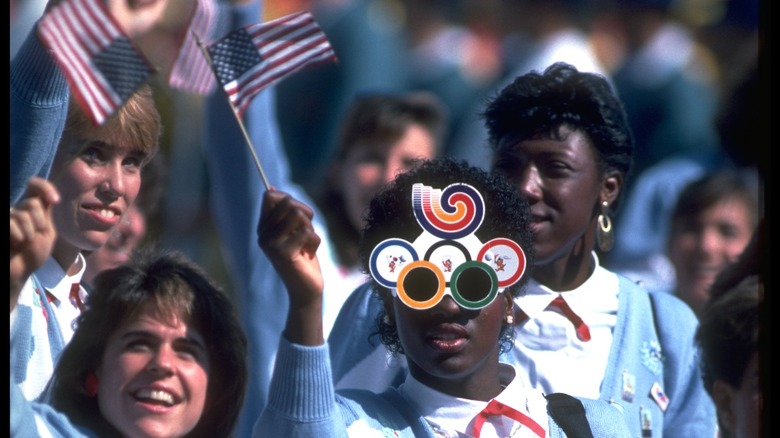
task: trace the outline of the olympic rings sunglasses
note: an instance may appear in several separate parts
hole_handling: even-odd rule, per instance
[[[461,307],[471,310],[479,310],[491,304],[499,293],[499,280],[495,271],[485,263],[471,260],[461,264],[453,270],[450,281],[446,281],[443,272],[434,264],[429,261],[419,260],[408,264],[399,272],[396,287],[393,291],[394,295],[410,308],[421,310],[429,309],[437,305],[446,295],[450,295]]]

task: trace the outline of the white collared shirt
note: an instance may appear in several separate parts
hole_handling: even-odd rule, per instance
[[[55,364],[48,332],[49,317],[41,300],[46,298],[45,294],[39,295],[36,291],[36,283],[31,276],[24,284],[19,296],[16,307],[10,314],[11,342],[23,342],[27,344],[23,350],[27,356],[15,358],[16,362],[12,361],[11,365],[12,371],[23,394],[29,400],[34,400],[40,395],[52,375]],[[56,298],[49,307],[54,314],[65,345],[71,340],[74,331],[72,323],[75,317],[80,313],[75,303],[71,303],[69,295],[72,283],[80,281],[86,266],[83,256],[79,255],[75,262],[80,265],[79,273],[69,277],[53,257],[49,257],[46,261],[34,274],[37,282]],[[17,317],[24,319],[23,327],[29,326],[29,332],[21,334],[31,339],[14,339],[13,334]],[[86,299],[86,292],[81,286],[80,293],[81,298]]]
[[[51,304],[62,333],[64,344],[68,343],[74,334],[73,322],[80,314],[80,310],[74,300],[70,298],[71,287],[73,283],[80,283],[86,268],[86,261],[80,252],[74,264],[78,264],[79,270],[75,275],[68,275],[53,257],[49,257],[45,263],[34,273],[45,290],[56,298]],[[79,296],[82,302],[86,302],[87,292],[81,285],[79,291]]]
[[[605,373],[613,336],[612,334],[617,321],[618,297],[618,277],[600,266],[597,256],[593,253],[595,268],[593,274],[579,287],[571,291],[555,292],[531,279],[524,295],[515,299],[515,303],[527,314],[528,320],[516,328],[516,340],[512,352],[519,364],[518,377],[527,387],[540,389],[545,393],[563,392],[575,396],[598,399],[601,383]],[[579,341],[574,325],[560,312],[545,310],[552,300],[561,295],[572,309],[589,327],[591,339],[586,342]]]
[[[404,383],[399,386],[399,391],[412,408],[423,416],[433,428],[437,435],[444,437],[458,437],[473,436],[474,418],[487,406],[488,402],[465,399],[451,396],[433,389],[418,381],[409,372]],[[494,399],[515,409],[531,418],[545,430],[545,436],[549,434],[549,417],[547,411],[547,401],[540,391],[524,387],[522,381],[516,378],[517,374],[516,369],[511,365],[501,363],[499,367],[499,377],[504,390]],[[481,433],[482,438],[511,436],[519,438],[532,437],[538,438],[534,432],[508,417],[502,416],[492,416],[485,421]]]

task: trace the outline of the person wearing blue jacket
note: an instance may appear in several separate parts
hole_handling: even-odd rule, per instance
[[[89,297],[89,308],[78,317],[73,339],[65,348],[48,385],[45,402],[29,401],[14,380],[13,370],[9,370],[10,384],[9,424],[11,437],[98,437],[131,436],[140,437],[229,436],[235,424],[246,389],[248,370],[246,359],[247,341],[230,297],[197,265],[176,251],[153,250],[135,254],[131,263],[101,272]],[[44,179],[32,177],[26,195],[10,213],[10,309],[14,312],[25,279],[42,264],[56,247],[55,206],[64,200],[55,185]],[[10,359],[25,352],[21,344],[28,340],[21,331],[10,332]]]
[[[223,90],[217,89],[204,100],[204,147],[210,185],[209,207],[222,247],[238,306],[240,318],[249,338],[249,356],[252,372],[249,377],[247,396],[235,433],[239,437],[248,437],[259,413],[267,401],[269,383],[278,345],[278,339],[284,327],[288,301],[284,285],[268,259],[258,246],[255,237],[264,189],[262,180],[242,132]],[[303,189],[292,181],[291,171],[280,133],[275,109],[276,87],[269,87],[256,95],[244,114],[243,123],[270,185],[314,205]],[[334,321],[343,302],[351,290],[340,286],[338,269],[329,240],[325,237],[318,254],[328,286],[328,293],[323,310],[327,321]],[[262,21],[263,1],[249,0],[242,2],[233,2],[220,12],[225,15],[225,32]],[[316,212],[314,220],[315,226],[322,236],[327,236],[324,216]]]
[[[144,84],[134,91],[117,113],[100,126],[94,126],[69,91],[68,83],[52,55],[41,43],[36,33],[37,23],[11,65],[11,92],[10,197],[12,210],[22,196],[29,180],[34,177],[50,178],[60,191],[63,201],[53,209],[59,233],[55,248],[48,260],[29,276],[20,294],[18,306],[10,317],[11,331],[19,333],[18,344],[22,350],[11,363],[14,381],[29,400],[35,399],[41,394],[63,349],[73,334],[72,321],[83,309],[88,291],[80,282],[86,267],[85,255],[104,244],[135,200],[140,184],[140,170],[157,153],[162,126],[150,87]]]
[[[381,341],[391,350],[405,352],[409,373],[402,384],[379,395],[361,389],[334,393],[327,347],[322,332],[323,279],[315,252],[321,240],[311,224],[312,212],[306,205],[282,192],[270,191],[265,194],[257,239],[285,282],[291,303],[272,381],[269,402],[254,429],[254,436],[365,436],[375,430],[387,436],[520,436],[524,437],[591,436],[630,436],[618,409],[603,401],[580,399],[563,394],[547,394],[523,384],[519,368],[500,363],[499,352],[512,347],[514,308],[514,297],[521,295],[535,260],[530,230],[531,217],[528,205],[504,178],[450,158],[427,160],[418,167],[400,175],[371,201],[360,249],[362,267],[371,274],[374,291],[384,304],[376,317],[386,322]]]
[[[29,179],[34,176],[45,178],[49,176],[54,158],[66,121],[70,93],[65,75],[36,34],[37,23],[11,62],[10,73],[10,126],[9,166],[10,178],[10,206],[19,201],[24,193]]]
[[[561,63],[518,77],[489,102],[483,114],[493,150],[492,171],[507,176],[531,206],[533,239],[537,260],[526,294],[515,299],[515,322],[517,334],[513,348],[503,359],[518,366],[525,385],[549,393],[564,392],[575,396],[597,398],[620,406],[632,436],[714,436],[716,429],[715,409],[702,385],[693,338],[698,323],[694,314],[681,300],[667,294],[651,294],[637,284],[599,265],[599,254],[609,250],[612,237],[610,210],[617,207],[624,180],[631,167],[633,140],[622,105],[609,84],[601,75],[580,72],[571,66]],[[388,359],[387,350],[369,337],[381,329],[370,316],[379,304],[369,295],[369,284],[356,289],[345,304],[329,338],[336,388],[363,388],[378,392],[403,380],[404,362]]]

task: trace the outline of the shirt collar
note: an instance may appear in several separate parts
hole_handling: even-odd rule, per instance
[[[576,288],[568,291],[555,291],[537,282],[534,278],[530,279],[524,295],[515,298],[515,302],[529,318],[533,319],[546,309],[552,300],[558,296],[562,296],[576,314],[581,316],[588,312],[607,312],[617,310],[616,298],[617,292],[617,279],[614,274],[601,267],[596,253],[592,252],[593,263],[595,267],[592,274],[583,284]],[[602,308],[605,304],[609,308]]]
[[[408,373],[405,382],[398,389],[409,404],[419,413],[436,429],[440,429],[454,435],[466,435],[474,418],[486,406],[487,402],[454,397],[440,392],[425,385]],[[495,399],[524,413],[528,414],[538,423],[547,430],[548,425],[547,404],[543,394],[538,390],[524,387],[521,379],[515,378],[516,371],[513,365],[502,363],[499,366],[499,379],[504,389]]]
[[[68,301],[72,283],[80,283],[86,268],[86,261],[80,252],[75,262],[80,268],[76,274],[69,276],[55,259],[51,255],[39,269],[34,272],[36,276],[42,286],[59,301],[66,302]]]

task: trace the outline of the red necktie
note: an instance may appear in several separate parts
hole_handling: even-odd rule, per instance
[[[482,427],[487,418],[493,416],[505,416],[510,418],[529,428],[541,438],[545,438],[545,431],[540,425],[528,416],[511,407],[504,404],[494,399],[490,401],[487,405],[476,417],[474,423],[474,437],[479,438]]]
[[[591,337],[588,326],[584,322],[569,306],[561,296],[557,296],[550,304],[547,308],[557,308],[572,322],[575,327],[579,339],[584,342],[590,341]]]
[[[86,308],[81,299],[79,294],[80,288],[80,283],[73,283],[71,287],[70,293],[69,295],[71,299],[75,302],[78,308],[81,312],[85,312]]]

